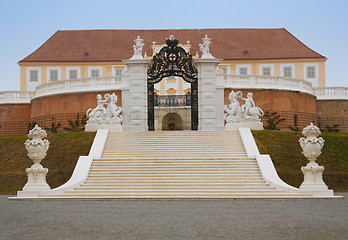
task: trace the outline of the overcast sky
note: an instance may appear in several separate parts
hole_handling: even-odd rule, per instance
[[[346,72],[348,65],[348,0],[293,0],[289,1],[275,0],[250,1],[246,0],[238,1],[229,0],[171,1],[162,0],[158,1],[113,0],[48,0],[1,0],[0,24],[1,28],[0,47],[0,91],[19,90],[20,74],[17,62],[33,52],[58,30],[103,29],[152,29],[199,28],[285,28],[306,45],[315,51],[327,57],[326,66],[326,86],[348,86],[348,76]]]

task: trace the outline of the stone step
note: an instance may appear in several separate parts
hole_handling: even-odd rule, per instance
[[[72,197],[77,197],[106,198],[141,198],[139,199],[146,198],[275,198],[280,197],[278,198],[303,197],[312,197],[308,194],[295,193],[273,192],[263,192],[259,193],[251,192],[238,192],[232,193],[220,192],[216,193],[204,192],[193,192],[177,193],[172,191],[168,192],[154,192],[148,193],[140,192],[136,192],[128,193],[130,192],[120,193],[77,193],[72,191],[60,196],[66,197],[70,195]],[[45,195],[43,194],[39,196],[44,197]],[[45,196],[51,197],[50,194]],[[57,195],[54,197],[58,197],[61,195]]]
[[[125,174],[126,175],[108,176],[100,176],[96,175],[90,176],[87,177],[87,181],[94,180],[104,180],[105,182],[111,180],[117,181],[120,180],[133,180],[137,179],[142,181],[145,180],[159,180],[163,181],[174,180],[178,179],[179,180],[184,180],[188,181],[190,180],[194,180],[198,182],[202,180],[219,181],[237,180],[242,181],[251,181],[262,180],[264,179],[260,176],[222,176],[220,175],[216,176],[216,175],[212,176],[182,175],[171,176],[165,175],[157,175],[151,176],[147,175],[138,175],[140,174],[135,175]]]
[[[161,184],[156,185],[136,185],[104,186],[93,186],[85,185],[81,187],[75,188],[75,190],[84,191],[84,190],[89,191],[108,191],[125,190],[129,189],[136,190],[145,190],[149,191],[162,190],[171,190],[175,189],[192,190],[212,190],[217,189],[222,190],[245,191],[254,190],[263,191],[267,191],[271,189],[275,189],[268,186],[241,186],[215,185],[185,185],[167,184],[165,185]]]
[[[103,152],[102,156],[115,155],[115,156],[120,155],[130,155],[128,156],[137,155],[153,155],[155,156],[161,154],[162,157],[167,155],[162,155],[162,154],[166,154],[173,153],[170,155],[176,155],[184,157],[186,156],[191,157],[203,157],[205,156],[213,158],[224,156],[225,157],[232,157],[230,158],[237,157],[246,157],[246,153],[244,152],[238,152],[234,153],[228,152],[223,153],[219,152],[212,152],[212,151],[204,153],[205,152],[191,152],[187,153],[183,152],[159,151],[154,150],[150,151],[135,151],[130,153],[122,152],[115,152],[107,151]]]
[[[103,162],[93,163],[92,166],[93,169],[109,168],[113,168],[111,169],[122,167],[122,168],[126,167],[143,168],[159,168],[161,167],[166,168],[164,167],[171,168],[203,168],[236,168],[255,169],[259,169],[257,164],[253,163],[222,163],[218,164],[214,163],[207,164],[209,163],[198,163],[196,164],[191,162],[185,163],[166,162],[144,161],[139,161],[135,162],[131,161],[117,161],[112,162],[108,161],[107,162]]]
[[[159,189],[150,188],[148,189],[118,189],[108,190],[102,189],[96,190],[86,189],[82,189],[68,190],[64,192],[69,193],[75,193],[73,194],[84,193],[95,193],[104,194],[102,193],[117,194],[135,194],[137,195],[142,193],[145,194],[149,193],[166,194],[172,194],[173,191],[175,191],[175,194],[182,194],[180,193],[189,194],[195,193],[226,194],[231,194],[256,193],[260,194],[271,193],[279,193],[279,191],[274,189],[266,189],[268,190],[260,189],[262,190],[252,189],[237,190],[229,189],[218,189],[220,188],[214,189],[182,189],[178,188],[166,189]]]
[[[136,179],[117,179],[112,181],[110,180],[104,180],[101,178],[97,178],[93,179],[87,179],[84,184],[95,184],[99,185],[101,184],[106,186],[110,185],[127,184],[153,184],[151,183],[160,184],[168,183],[183,184],[198,184],[196,185],[203,184],[227,184],[239,186],[259,185],[263,185],[266,184],[262,179],[254,180],[256,179],[248,180],[244,180],[246,179],[240,180],[236,179],[232,180],[228,179],[220,179],[216,180],[208,179],[181,179],[177,178],[173,179],[167,179],[164,181],[160,178],[156,178],[140,179],[142,178]]]
[[[194,173],[201,174],[231,174],[236,175],[249,174],[260,174],[260,171],[257,169],[246,170],[234,169],[227,169],[223,168],[217,169],[201,169],[197,168],[193,169],[187,169],[181,168],[181,169],[159,168],[132,168],[128,166],[124,168],[102,169],[91,168],[90,171],[91,174],[107,174],[105,175],[114,174],[118,174],[123,172],[126,174],[140,173],[145,174],[156,174],[160,173],[165,174],[196,174]]]
[[[204,181],[196,182],[190,181],[192,182],[180,181],[170,181],[166,182],[156,181],[138,181],[134,180],[132,181],[109,182],[101,182],[95,181],[97,182],[88,181],[84,183],[83,187],[94,187],[99,188],[97,187],[106,188],[124,187],[135,186],[174,186],[172,185],[179,186],[184,186],[182,187],[189,186],[194,186],[198,187],[202,186],[203,187],[208,186],[206,187],[213,186],[211,187],[218,186],[224,186],[234,188],[251,188],[256,187],[254,188],[265,187],[269,187],[269,185],[263,182],[255,182],[245,183],[241,182],[237,183],[233,182],[221,182],[215,181],[217,182]]]
[[[213,166],[208,168],[206,167],[194,166],[190,167],[184,166],[175,166],[177,165],[169,166],[160,166],[162,165],[154,166],[136,166],[132,165],[112,166],[112,165],[107,168],[104,167],[106,166],[95,166],[93,165],[90,170],[93,171],[103,172],[107,172],[121,170],[127,170],[148,171],[201,171],[230,171],[234,172],[238,171],[243,172],[250,172],[248,171],[255,172],[259,172],[259,169],[257,167],[251,168],[243,168],[232,166]]]
[[[130,157],[126,159],[138,159],[136,160],[142,159],[146,160],[163,161],[184,161],[182,162],[190,161],[205,162],[209,161],[214,163],[225,162],[231,162],[231,163],[240,161],[251,162],[257,163],[255,158],[249,158],[246,156],[228,156],[224,155],[222,156],[213,156],[215,157],[207,156],[198,157],[194,156],[174,156],[176,157],[170,156],[163,156],[159,159],[155,159],[154,157],[150,156],[144,156],[140,159],[139,157],[135,158]],[[92,162],[100,162],[104,160],[102,160],[96,159]],[[111,157],[105,158],[107,157],[103,157],[103,159],[111,159],[109,160],[115,159]]]

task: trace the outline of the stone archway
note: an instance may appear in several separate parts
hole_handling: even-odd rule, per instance
[[[176,113],[168,113],[163,117],[162,124],[162,130],[164,131],[168,131],[183,130],[183,124],[182,119],[180,115]]]

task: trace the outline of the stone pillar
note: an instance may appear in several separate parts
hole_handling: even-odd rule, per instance
[[[224,82],[221,82],[221,79],[217,77],[217,66],[223,59],[209,58],[202,58],[195,61],[198,71],[198,101],[199,121],[199,125],[198,130],[209,131],[224,130]]]
[[[147,71],[150,64],[150,60],[140,59],[130,59],[128,60],[123,60],[123,63],[126,64],[128,71],[128,75],[125,79],[124,86],[122,90],[122,97],[123,119],[124,117],[123,126],[123,131],[148,131],[147,114]]]

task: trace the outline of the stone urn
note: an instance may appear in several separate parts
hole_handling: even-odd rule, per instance
[[[321,137],[319,137],[321,133],[318,127],[312,123],[303,129],[302,133],[304,137],[302,137],[298,140],[303,151],[304,156],[309,160],[309,163],[301,168],[304,175],[304,180],[299,189],[310,191],[315,195],[319,195],[326,196],[333,195],[332,190],[328,190],[327,186],[324,182],[322,176],[323,172],[325,168],[323,166],[319,166],[316,162],[317,159],[320,154],[322,149],[324,145],[325,140]]]
[[[46,131],[42,129],[37,125],[36,124],[34,128],[33,129],[29,131],[28,138],[32,138],[31,139],[27,139],[25,143],[25,147],[28,152],[27,156],[35,163],[32,167],[34,166],[37,167],[41,166],[42,167],[40,163],[45,158],[47,154],[46,153],[48,149],[50,144],[48,140],[43,138],[47,137],[47,135]]]
[[[38,196],[39,192],[50,190],[50,188],[46,181],[46,176],[48,172],[48,169],[43,167],[40,163],[45,158],[50,142],[46,139],[42,139],[48,136],[47,135],[46,131],[42,129],[36,124],[33,129],[29,131],[28,138],[24,144],[26,149],[28,152],[27,156],[35,163],[31,167],[26,169],[26,172],[28,176],[28,180],[23,189],[23,190],[18,192],[18,197],[33,197]]]
[[[299,139],[300,145],[303,151],[304,156],[310,161],[309,164],[311,166],[317,166],[319,165],[315,162],[319,155],[322,153],[321,150],[323,148],[325,140],[321,137],[317,138],[319,137],[321,133],[318,127],[311,123],[310,125],[303,129],[302,134],[306,137],[302,137]]]

